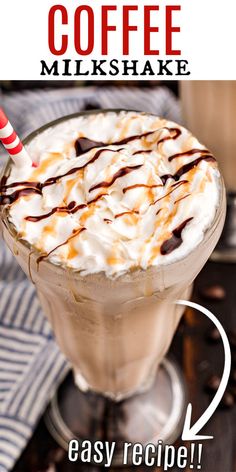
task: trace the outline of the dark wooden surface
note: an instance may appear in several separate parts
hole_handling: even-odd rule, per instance
[[[204,385],[209,376],[213,373],[222,374],[224,357],[222,343],[210,344],[207,340],[207,334],[212,324],[204,315],[187,309],[183,322],[179,328],[172,345],[171,350],[181,365],[187,382],[189,398],[193,405],[193,419],[197,420],[210,403],[210,397],[204,391]],[[214,312],[227,330],[236,329],[236,265],[208,262],[196,280],[193,299],[207,307]],[[229,409],[218,408],[202,433],[213,435],[214,440],[208,440],[203,443],[202,472],[236,472],[236,407]],[[66,454],[55,443],[45,428],[43,420],[41,420],[29,444],[15,467],[13,472],[72,472],[76,471],[83,472],[96,472],[104,469],[88,466],[77,463],[69,463]],[[205,300],[199,295],[201,288],[214,284],[221,284],[226,290],[226,300],[210,302]],[[154,470],[150,468],[138,467],[139,472]],[[126,472],[134,469],[121,468]],[[175,472],[181,469],[173,468]],[[189,472],[194,469],[185,469]]]

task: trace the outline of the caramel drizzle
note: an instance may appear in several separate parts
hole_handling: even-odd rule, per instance
[[[96,161],[103,152],[120,152],[123,148],[115,150],[104,148],[98,150],[90,160],[82,166],[79,166],[71,169],[67,172],[58,176],[48,178],[45,182],[32,182],[28,181],[16,182],[6,185],[7,176],[3,176],[0,187],[0,193],[10,188],[14,188],[20,185],[26,187],[15,192],[9,195],[0,194],[0,204],[12,204],[20,197],[35,193],[42,193],[43,188],[54,184],[62,178],[73,174],[85,168],[90,164]],[[183,153],[179,153],[169,157],[169,161],[181,156],[182,155],[192,155],[199,151],[204,154],[194,161],[183,166],[174,174],[167,174],[161,177],[163,184],[170,178],[177,180],[185,173],[196,165],[202,160],[215,161],[214,157],[210,154],[208,150],[203,150],[193,149]],[[157,146],[163,142],[172,139],[177,139],[181,133],[180,128],[172,128],[164,127],[156,130],[143,133],[143,134],[131,136],[122,140],[109,144],[117,145],[126,144],[134,140],[143,138],[155,133],[164,128],[170,132],[170,136],[163,137],[157,142]],[[78,138],[75,144],[77,151],[80,155],[94,148],[108,145],[104,143],[92,141],[87,138]],[[92,187],[90,191],[101,186],[105,187],[109,187],[117,178],[122,176],[123,174],[117,176],[115,175],[115,180],[110,182],[102,182],[96,186]],[[147,151],[140,150],[133,153],[136,154]],[[117,174],[122,171],[121,169]]]
[[[41,195],[43,188],[55,184],[58,180],[75,173],[85,168],[90,164],[96,161],[103,152],[120,152],[123,148],[115,150],[104,148],[98,150],[88,162],[81,166],[77,166],[65,173],[58,176],[52,177],[43,182],[33,182],[27,181],[17,182],[7,185],[7,177],[3,176],[0,185],[0,205],[11,204],[15,202],[18,198],[32,194],[37,194]],[[162,185],[135,184],[123,189],[124,194],[130,189],[139,187],[154,188],[165,185],[168,179],[171,178],[176,181],[169,192],[155,201],[154,204],[170,195],[177,187],[189,181],[184,181],[178,182],[182,175],[188,172],[196,166],[203,160],[215,163],[215,159],[207,149],[191,149],[191,150],[173,155],[168,158],[169,162],[179,157],[190,156],[201,152],[201,156],[193,161],[180,167],[175,174],[166,174],[161,177]],[[132,136],[113,143],[106,144],[106,143],[92,141],[87,138],[78,138],[75,144],[77,157],[85,153],[94,148],[111,145],[121,145],[126,144],[134,140],[143,138],[165,129],[169,131],[170,135],[162,138],[157,141],[157,146],[166,141],[172,139],[177,139],[180,135],[182,131],[178,128],[170,128],[164,127],[159,129]],[[43,215],[26,217],[26,220],[33,222],[39,221],[52,215],[57,212],[73,213],[94,203],[108,193],[102,193],[86,204],[76,205],[76,202],[70,202],[66,207],[55,207],[48,213]],[[182,232],[187,224],[193,217],[186,220],[180,225],[172,231],[172,237],[162,243],[160,251],[162,255],[168,254],[178,247],[182,242]],[[122,168],[114,174],[110,181],[104,181],[91,187],[89,192],[101,187],[110,187],[117,179],[142,166],[143,165],[129,166]],[[38,258],[38,262],[45,258],[49,257],[54,251],[63,246],[87,228],[83,227],[73,233],[68,239],[54,248],[54,249]],[[9,195],[2,193],[8,189],[17,187],[24,186],[24,188],[17,190]],[[139,213],[134,210],[125,212],[115,215],[115,218],[132,213]],[[138,150],[133,155],[150,152],[153,150]],[[173,202],[176,203],[190,195],[190,193]],[[104,218],[104,221],[111,223],[112,220]],[[159,209],[156,214],[160,213],[161,209]]]
[[[191,195],[190,193],[187,194],[175,200],[174,203],[175,204],[185,199]]]
[[[49,252],[40,256],[37,260],[38,265],[42,260],[43,260],[47,258],[55,251],[61,247],[69,243],[70,241],[71,240],[77,236],[82,232],[86,230],[85,226],[77,230],[73,230],[73,232],[67,239],[67,240],[62,243],[58,245]]]
[[[1,193],[7,189],[16,187],[22,185],[27,188],[18,190],[9,195],[1,195],[0,204],[13,204],[19,197],[35,193],[41,194],[44,187],[52,185],[62,178],[73,174],[85,168],[90,164],[96,161],[103,152],[120,152],[123,148],[115,150],[105,148],[99,149],[89,161],[83,165],[71,169],[66,173],[53,177],[48,178],[45,182],[31,182],[29,181],[17,182],[7,185],[4,176],[1,182],[0,191]],[[105,143],[92,141],[87,138],[79,138],[76,141],[75,146],[80,146],[80,155],[96,147],[101,147]],[[138,168],[138,165],[131,168],[127,167],[128,171],[121,170],[117,172],[110,182],[102,182],[96,186],[93,186],[89,191],[93,190],[100,187],[109,187],[118,178],[126,174],[132,169]],[[139,135],[131,136],[122,140],[112,143],[114,145],[126,144],[134,140],[144,138],[160,130],[154,130]],[[170,135],[160,139],[157,143],[157,145],[169,139],[177,139],[181,132],[180,128],[173,128],[163,127],[170,132]],[[168,176],[163,176],[162,179],[164,179]],[[177,177],[177,172],[176,174],[173,178]],[[172,176],[169,173],[168,178]]]
[[[135,210],[130,210],[132,211],[126,211],[115,215],[115,219],[116,219],[125,215],[134,214],[139,214],[139,212]]]

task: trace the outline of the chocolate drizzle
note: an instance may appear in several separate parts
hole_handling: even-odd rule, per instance
[[[96,161],[103,152],[118,152],[122,149],[115,150],[107,149],[108,148],[105,148],[98,150],[94,155],[88,162],[81,166],[76,167],[71,169],[67,172],[58,176],[49,178],[45,182],[40,184],[41,186],[41,188],[43,188],[47,186],[55,184],[56,182],[64,177],[71,175],[79,171],[84,169],[90,164]]]
[[[142,139],[143,137],[147,137],[151,135],[156,133],[158,131],[166,130],[170,132],[170,135],[162,138],[161,139],[157,141],[157,146],[163,142],[167,140],[173,139],[177,139],[180,135],[181,134],[181,130],[178,128],[172,128],[164,127],[151,131],[147,132],[137,135],[131,136],[121,140],[114,143],[112,144],[114,145],[123,144],[127,144],[137,139]],[[173,136],[172,134],[173,131]]]
[[[37,194],[41,195],[42,193],[40,189],[36,188],[26,187],[28,188],[24,188],[17,190],[14,192],[8,195],[2,194],[0,196],[0,205],[4,205],[13,204],[19,198],[23,196],[29,196],[27,195]]]
[[[204,155],[186,164],[179,168],[175,174],[166,174],[160,177],[163,183],[164,186],[169,178],[170,178],[176,181],[178,181],[179,180],[181,176],[185,174],[191,170],[196,166],[203,160],[211,162],[215,162],[217,160],[211,155]]]
[[[169,157],[168,160],[170,162],[175,159],[181,157],[188,156],[192,156],[192,155],[200,153],[203,157],[203,155],[207,155],[211,156],[211,154],[209,150],[207,149],[198,149],[194,148],[194,149],[180,153],[175,154]]]
[[[167,140],[173,139],[177,139],[181,133],[181,129],[177,128],[172,128],[165,127],[146,132],[141,134],[133,135],[115,142],[106,143],[92,140],[88,138],[84,137],[79,137],[75,142],[75,146],[76,156],[78,157],[83,154],[95,148],[104,146],[115,145],[122,145],[127,144],[138,139],[141,139],[157,132],[158,131],[166,130],[170,132],[170,135],[162,138],[158,141],[157,140],[157,145]],[[143,150],[133,153],[136,154],[143,152],[152,152],[150,151],[141,151]]]
[[[148,150],[142,149],[144,150],[139,150],[133,153],[133,157],[135,155],[144,154],[142,153],[148,154],[154,151],[152,150]]]
[[[56,183],[62,178],[73,174],[85,168],[90,164],[96,161],[103,152],[120,152],[123,148],[116,150],[108,149],[107,147],[103,149],[99,149],[89,161],[83,165],[74,167],[65,173],[57,176],[48,178],[45,182],[32,182],[28,181],[16,182],[6,185],[6,177],[3,175],[0,188],[0,205],[11,204],[15,202],[20,197],[35,193],[41,194],[44,187],[50,186]],[[126,144],[134,140],[143,138],[155,133],[159,129],[147,132],[138,135],[134,135],[116,142],[107,144],[102,142],[94,141],[86,137],[78,138],[75,143],[76,153],[79,156],[94,148],[113,144],[114,145],[119,145]],[[103,181],[95,186],[91,187],[90,191],[100,187],[110,187],[116,179],[124,175],[141,166],[134,166],[120,169],[113,177],[110,182]],[[171,135],[160,139],[157,143],[158,144],[169,139],[176,139],[181,134],[181,130],[178,128],[166,128],[161,128],[169,131]],[[10,194],[6,196],[3,192],[13,187],[23,186],[26,187]],[[172,176],[169,173],[168,178]],[[161,178],[165,179],[166,175]]]
[[[172,187],[171,190],[161,197],[160,197],[156,200],[153,202],[153,206],[155,204],[161,200],[165,198],[174,192],[178,187],[187,183],[188,183],[188,180],[183,180],[181,181],[176,184],[174,184],[170,187]]]
[[[172,140],[174,140],[178,138],[181,134],[181,129],[177,128],[168,128],[166,127],[162,129],[164,129],[168,130],[170,132],[170,136],[167,136],[160,139],[157,143],[157,145],[158,145],[168,140],[174,139]],[[172,132],[174,133],[173,135],[171,134]]]
[[[169,254],[174,250],[178,248],[182,243],[183,242],[182,237],[182,232],[183,230],[186,226],[193,218],[194,217],[190,217],[183,222],[176,228],[172,231],[172,237],[167,240],[163,242],[160,249],[161,255],[165,255]]]
[[[105,146],[106,144],[102,142],[98,142],[85,137],[80,137],[75,141],[75,145],[76,157],[78,157],[83,154],[95,148]]]
[[[0,186],[0,190],[1,192],[6,190],[9,189],[21,186],[27,187],[38,188],[40,191],[40,184],[39,182],[29,181],[22,181],[18,182],[14,182],[10,184],[1,184]]]
[[[47,258],[55,251],[61,247],[69,243],[69,241],[77,236],[82,232],[86,230],[85,226],[77,230],[73,230],[72,234],[62,243],[58,245],[49,252],[41,255],[37,260],[38,265],[43,259]]]
[[[132,166],[127,166],[120,169],[114,174],[110,181],[103,181],[93,186],[89,189],[89,193],[90,192],[96,189],[103,187],[107,188],[111,186],[118,178],[122,177],[135,170],[136,170],[143,166],[139,164],[140,165]]]
[[[68,204],[68,206],[59,207],[59,206],[54,208],[49,212],[45,214],[37,216],[29,216],[24,219],[31,222],[37,222],[47,218],[51,216],[55,213],[58,212],[72,214],[76,213],[77,211],[86,207],[88,206],[85,204],[81,204],[76,206],[76,202],[73,201]]]
[[[4,187],[5,187],[8,177],[5,175],[3,175],[0,181],[0,189]]]
[[[45,182],[32,182],[30,181],[14,182],[8,185],[3,184],[0,188],[0,205],[11,204],[15,202],[19,198],[26,195],[36,193],[41,194],[44,187],[50,186],[54,184],[58,181],[64,177],[71,175],[85,168],[90,164],[96,161],[103,152],[118,152],[123,149],[113,150],[109,149],[105,148],[106,149],[101,149],[97,151],[91,159],[86,163],[84,165],[73,168],[64,174],[53,177],[48,178]],[[17,187],[20,186],[24,186],[25,188],[18,190],[11,194],[7,195],[3,193],[8,189]]]
[[[139,188],[143,188],[141,187],[151,189],[160,187],[164,187],[163,186],[162,184],[155,184],[151,185],[145,184],[136,184],[123,188],[123,193],[125,193],[130,190],[132,189]]]
[[[163,185],[164,186],[168,180],[169,179],[174,179],[175,181],[175,175],[169,173],[167,174],[166,174],[160,177],[161,181],[162,181]]]
[[[125,145],[133,141],[153,135],[158,132],[167,131],[167,135],[154,142],[156,147],[168,140],[175,140],[181,135],[182,131],[178,128],[172,128],[164,127],[158,129],[131,136],[112,143],[106,143],[99,141],[95,141],[85,137],[78,138],[75,143],[76,158],[94,149],[94,155],[84,164],[76,166],[65,173],[60,175],[50,177],[43,182],[24,181],[7,184],[7,177],[3,176],[0,183],[0,205],[11,205],[21,197],[35,194],[41,195],[44,188],[55,184],[63,178],[77,173],[96,161],[105,152],[109,152],[118,153],[125,148],[111,149],[110,146],[120,146]],[[183,165],[173,174],[169,173],[160,177],[162,184],[155,184],[151,185],[138,183],[123,188],[124,195],[129,190],[141,187],[152,189],[159,187],[164,187],[169,178],[175,182],[167,189],[167,193],[150,204],[154,205],[161,200],[165,198],[173,192],[180,186],[188,182],[188,180],[183,180],[179,181],[182,176],[186,174],[204,160],[210,162],[215,162],[215,159],[207,149],[200,149],[194,148],[187,151],[174,154],[168,158],[169,162],[185,156],[193,156],[198,153],[200,156],[192,161]],[[47,218],[56,213],[60,213],[73,214],[88,207],[108,194],[104,192],[99,194],[89,201],[78,205],[74,200],[67,205],[54,207],[47,213],[40,215],[31,215],[26,217],[25,220],[31,222],[38,222]],[[182,243],[182,232],[186,226],[193,218],[191,217],[182,222],[179,226],[174,229],[170,238],[163,242],[160,248],[160,253],[164,255],[168,254],[179,247]],[[90,187],[89,192],[102,188],[110,188],[116,180],[142,167],[143,164],[121,167],[109,180],[102,181]],[[67,240],[58,245],[48,253],[40,256],[37,261],[38,263],[42,260],[48,257],[55,251],[68,243],[86,229],[83,225],[80,229],[74,230]],[[104,218],[104,222],[111,223],[116,219],[125,215],[134,214],[138,215],[140,213],[136,209],[115,214],[114,219]],[[141,149],[134,152],[133,156],[144,153],[151,153],[154,149]],[[187,197],[191,194],[186,194],[177,199],[174,204]],[[160,207],[155,214],[158,215],[162,210]],[[15,189],[9,194],[6,192],[10,189]],[[78,164],[82,161],[78,158]]]
[[[29,216],[25,217],[26,222],[27,221],[34,222],[42,221],[40,220],[46,219],[51,216],[56,212],[61,213],[73,214],[82,209],[86,208],[100,199],[105,195],[108,195],[105,193],[99,195],[95,198],[87,203],[76,205],[76,202],[72,201],[67,206],[59,207],[60,206],[55,207],[49,212],[45,214],[36,216]]]
[[[0,205],[11,204],[15,202],[20,197],[35,193],[40,194],[42,193],[43,188],[54,184],[64,177],[71,175],[85,168],[90,164],[96,161],[103,152],[120,152],[123,148],[116,150],[109,149],[106,147],[102,149],[99,149],[89,161],[83,165],[74,167],[64,174],[49,178],[43,182],[29,182],[31,181],[14,182],[8,185],[6,183],[7,177],[3,176],[0,187]],[[94,141],[86,137],[78,138],[75,143],[76,151],[77,156],[81,155],[94,148],[109,145],[109,144],[118,145],[126,144],[130,142],[154,134],[159,129],[147,132],[138,135],[134,135],[116,142],[107,144],[102,142]],[[193,149],[183,153],[179,153],[169,157],[169,162],[182,155],[192,155],[200,151],[203,155],[191,162],[182,166],[175,174],[167,174],[162,176],[161,179],[164,185],[169,178],[171,178],[177,181],[182,175],[186,173],[198,164],[201,160],[215,161],[214,157],[206,150]],[[124,175],[141,166],[134,166],[120,169],[109,182],[105,181],[93,186],[89,191],[102,187],[108,187],[112,185],[116,179]],[[170,139],[177,139],[181,133],[180,128],[170,128],[164,127],[171,135],[164,137],[157,141],[157,145]],[[24,188],[7,195],[3,193],[8,189],[17,187],[19,186],[24,186]],[[141,150],[134,153],[137,154],[144,152],[149,152],[149,150],[145,151]]]
[[[96,197],[88,202],[88,205],[95,203],[104,196],[108,195],[106,194],[108,193],[103,193],[96,196]]]

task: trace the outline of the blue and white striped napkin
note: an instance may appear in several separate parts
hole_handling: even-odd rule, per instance
[[[56,389],[70,368],[68,363],[60,352],[54,340],[49,326],[42,312],[33,286],[28,280],[2,241],[0,241],[0,472],[6,472],[11,470],[32,434],[39,418]],[[45,123],[62,116],[79,111],[88,106],[106,108],[121,108],[142,110],[155,113],[167,118],[180,122],[180,110],[178,101],[166,87],[145,88],[108,86],[110,87],[91,87],[53,90],[45,91],[39,90],[20,93],[12,93],[2,98],[2,104],[14,127],[22,138]],[[1,157],[0,163],[5,160]]]

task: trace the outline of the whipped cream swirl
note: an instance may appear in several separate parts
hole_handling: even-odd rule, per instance
[[[13,224],[20,238],[26,241],[39,252],[39,261],[46,259],[55,264],[70,268],[84,275],[103,271],[108,276],[116,276],[130,270],[171,263],[185,256],[199,244],[213,221],[219,201],[220,175],[214,157],[189,131],[175,123],[144,113],[122,111],[117,113],[110,111],[68,119],[46,129],[31,140],[26,149],[38,167],[18,168],[12,165],[10,175],[2,180],[0,190],[0,204],[8,206],[8,218]]]

